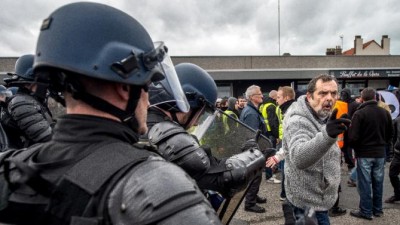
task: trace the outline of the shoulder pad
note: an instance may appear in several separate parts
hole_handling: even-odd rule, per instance
[[[169,122],[156,124],[159,127],[153,126],[152,131],[149,137],[149,143],[154,146],[156,146],[159,153],[168,161],[178,165],[196,180],[206,173],[210,166],[210,161],[204,149],[200,147],[198,141],[193,136],[188,133],[181,127],[173,123]]]
[[[46,141],[51,137],[52,133],[51,123],[48,121],[42,113],[42,107],[38,101],[31,96],[27,95],[17,95],[12,99],[8,105],[8,111],[10,112],[11,116],[17,123],[19,129],[31,140],[35,142]]]
[[[38,105],[38,103],[36,99],[29,95],[23,95],[19,94],[14,96],[11,98],[8,104],[8,106],[9,108],[16,107],[20,104],[25,105]]]
[[[8,105],[8,110],[13,118],[13,119],[17,121],[22,118],[26,117],[37,112],[40,112],[40,107],[38,103],[33,97],[26,95],[18,95],[11,99],[11,100]]]
[[[148,134],[149,141],[151,144],[158,145],[158,143],[164,140],[164,139],[180,133],[186,133],[186,130],[181,126],[173,122],[169,121],[164,121],[154,125],[149,131]]]
[[[108,211],[113,224],[150,224],[171,219],[176,216],[176,225],[183,221],[193,221],[182,212],[189,210],[195,215],[202,210],[193,212],[197,206],[205,212],[204,215],[208,214],[216,216],[202,193],[192,179],[180,168],[157,157],[152,156],[146,161],[133,168],[116,186],[110,194],[108,204]]]

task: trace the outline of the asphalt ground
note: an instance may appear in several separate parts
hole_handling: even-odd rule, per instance
[[[343,166],[342,169],[342,179],[341,177],[342,191],[340,194],[340,199],[339,206],[348,210],[344,216],[332,217],[330,219],[332,225],[373,225],[377,224],[388,225],[400,225],[400,202],[392,204],[383,203],[383,209],[384,213],[383,217],[375,218],[371,221],[366,220],[353,217],[349,214],[352,209],[358,209],[359,197],[356,187],[347,187],[347,181],[349,177],[347,167]],[[282,203],[279,199],[280,189],[281,188],[280,184],[275,184],[267,183],[263,176],[263,180],[260,187],[259,195],[263,197],[267,197],[267,204],[259,204],[266,208],[266,213],[258,214],[244,211],[244,203],[242,203],[230,224],[235,225],[249,224],[254,225],[280,225],[284,224],[284,219],[282,209]],[[390,183],[389,176],[388,178],[389,163],[386,162],[385,170],[383,201],[387,198],[393,195],[393,189]],[[276,178],[280,178],[280,174],[278,173]]]

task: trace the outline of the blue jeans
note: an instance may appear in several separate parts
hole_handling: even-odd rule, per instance
[[[317,211],[315,215],[318,222],[318,225],[330,225],[330,221],[328,211]],[[297,221],[303,217],[304,217],[305,211],[306,210],[293,206],[295,205],[292,205],[294,213],[296,220]]]
[[[371,217],[375,213],[382,213],[383,182],[384,180],[384,170],[385,158],[357,158],[357,189],[360,196],[360,202],[359,204],[360,212],[366,216]]]
[[[350,179],[354,182],[358,181],[357,180],[357,168],[355,167],[353,167],[351,171]]]

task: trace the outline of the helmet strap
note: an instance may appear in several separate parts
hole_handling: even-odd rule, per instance
[[[36,97],[41,103],[45,103],[47,99],[47,93],[48,87],[49,85],[45,83],[40,82],[36,82],[37,87],[35,93],[34,91],[34,96],[36,96]]]
[[[131,85],[128,102],[127,106],[125,110],[123,110],[115,106],[108,102],[103,99],[93,95],[85,91],[82,85],[80,85],[76,80],[72,83],[67,81],[67,91],[71,93],[73,98],[84,102],[94,108],[99,110],[110,114],[120,119],[122,123],[135,131],[137,131],[138,126],[138,122],[135,116],[135,110],[137,105],[140,98],[141,91],[143,87],[139,86]]]
[[[173,120],[174,121],[178,123],[179,125],[180,123],[176,115],[176,112],[173,111],[171,112],[170,113]]]
[[[183,124],[184,129],[189,129],[190,124],[192,124],[192,121],[195,116],[196,115],[198,110],[195,110],[191,111],[191,113],[188,119],[184,125]]]

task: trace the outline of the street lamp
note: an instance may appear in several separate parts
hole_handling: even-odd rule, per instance
[[[340,34],[341,42],[341,46],[343,52],[343,37],[345,36],[341,35]]]
[[[280,57],[280,0],[278,0],[278,49],[279,47],[278,53]]]

